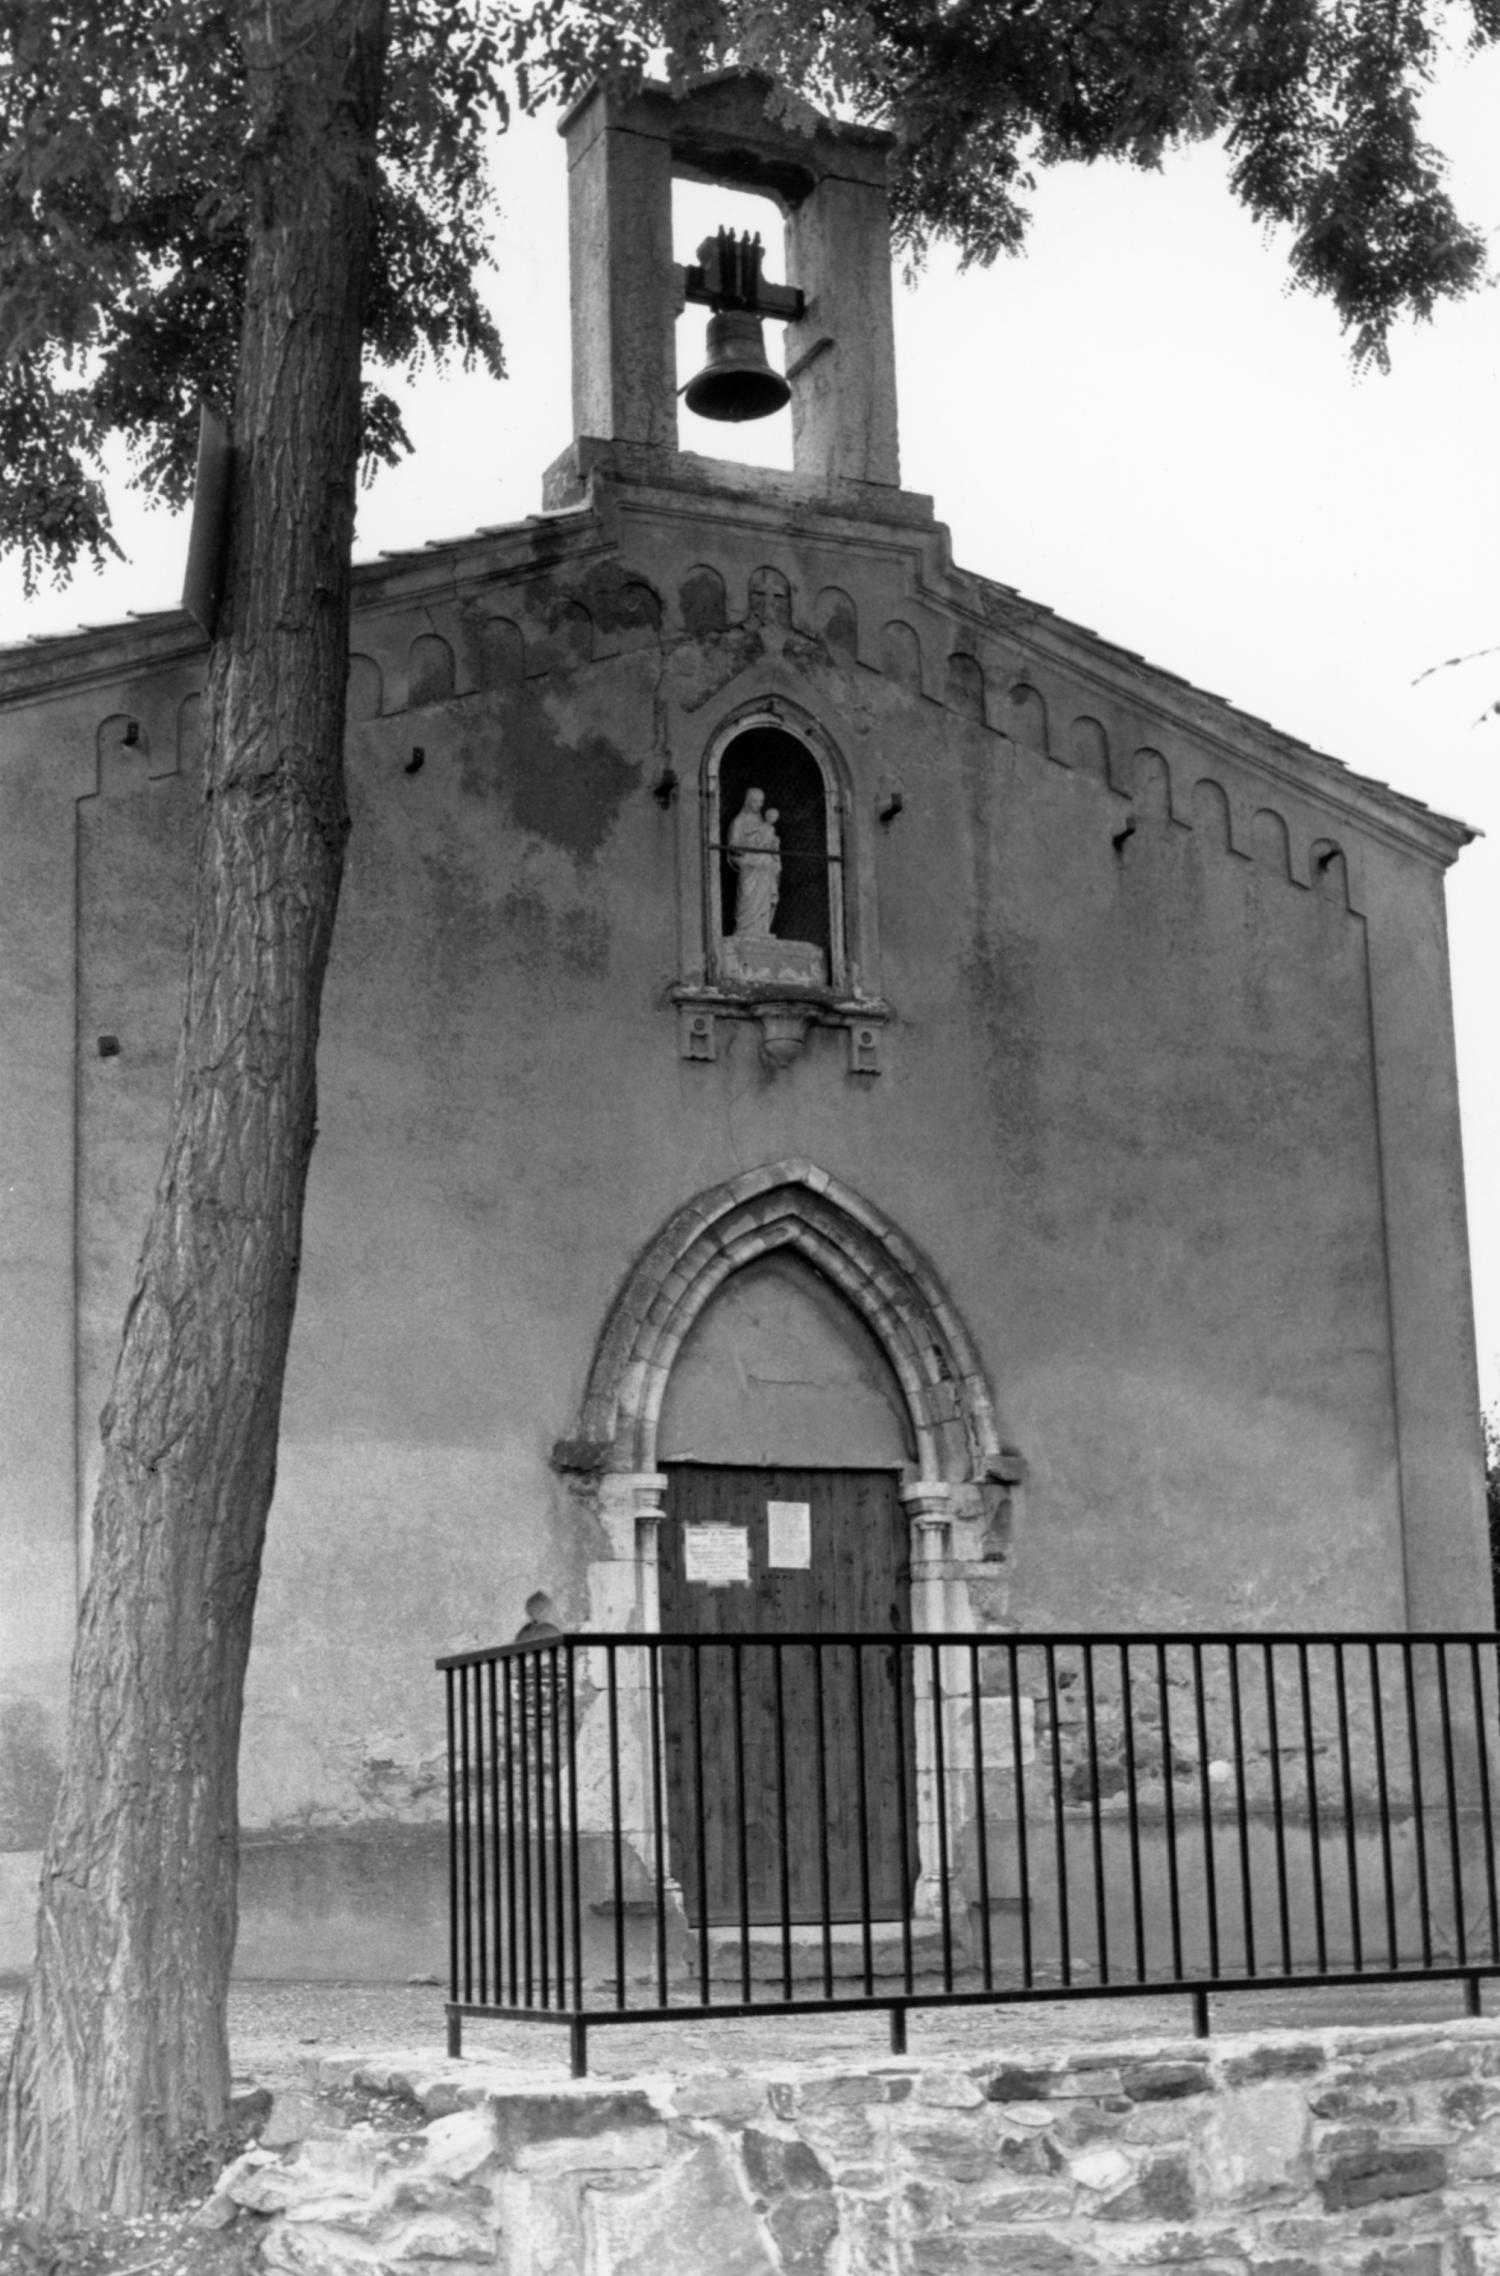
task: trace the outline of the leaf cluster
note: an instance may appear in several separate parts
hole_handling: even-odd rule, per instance
[[[237,0],[0,0],[0,548],[19,550],[28,590],[47,564],[62,581],[82,556],[97,562],[112,545],[100,455],[111,434],[125,437],[137,482],[174,506],[191,493],[200,396],[232,407],[253,193],[255,134]],[[476,287],[487,257],[489,135],[507,122],[505,60],[513,33],[487,0],[391,0],[366,354],[376,366],[409,368],[427,357],[503,369],[499,338]],[[364,439],[367,464],[395,459],[408,445],[391,396],[366,385]]]
[[[894,211],[899,239],[918,260],[936,235],[955,241],[966,264],[1021,249],[1038,168],[1110,158],[1153,169],[1173,146],[1219,135],[1227,141],[1234,192],[1261,222],[1288,228],[1293,282],[1332,301],[1357,363],[1386,364],[1391,328],[1402,315],[1430,316],[1440,299],[1468,292],[1485,274],[1484,239],[1458,217],[1446,188],[1444,159],[1421,137],[1420,99],[1459,11],[1440,0],[853,0],[600,0],[539,0],[525,12],[526,99],[574,91],[592,71],[640,72],[654,47],[680,82],[734,61],[770,73],[781,108],[792,118],[812,98],[886,125],[895,133]],[[1500,0],[1469,0],[1466,37],[1473,48],[1500,37]]]

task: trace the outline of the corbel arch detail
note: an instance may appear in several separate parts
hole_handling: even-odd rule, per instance
[[[844,1295],[881,1343],[901,1385],[908,1409],[921,1478],[955,1485],[995,1478],[1005,1469],[992,1398],[973,1342],[932,1268],[883,1211],[810,1162],[791,1158],[737,1175],[677,1210],[637,1260],[610,1309],[593,1358],[579,1428],[564,1466],[638,1476],[655,1473],[658,1422],[667,1383],[682,1342],[713,1295],[735,1271],[778,1247],[792,1246]]]

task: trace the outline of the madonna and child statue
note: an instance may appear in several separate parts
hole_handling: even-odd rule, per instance
[[[777,809],[766,806],[764,789],[751,786],[729,828],[726,845],[727,860],[735,879],[734,929],[723,936],[724,962],[727,977],[808,986],[827,985],[827,964],[823,950],[814,942],[778,938],[773,929],[781,892],[782,861]]]

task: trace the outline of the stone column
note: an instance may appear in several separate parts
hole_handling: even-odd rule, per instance
[[[623,1645],[614,1652],[614,1730],[611,1726],[610,1688],[611,1655],[600,1645],[580,1655],[580,1670],[586,1670],[589,1698],[578,1729],[578,1799],[580,1832],[596,1837],[590,1902],[610,1906],[614,1903],[612,1842],[616,1792],[623,1849],[621,1894],[628,1915],[642,1913],[649,1942],[658,1842],[651,1722],[653,1710],[649,1640],[660,1630],[658,1539],[667,1483],[664,1473],[608,1473],[598,1481],[597,1514],[608,1536],[609,1554],[589,1566],[589,1625],[592,1630],[639,1635],[641,1643]],[[667,1910],[675,1933],[682,1914],[681,1891],[666,1867],[666,1826],[660,1828]],[[635,1967],[648,1968],[651,1958],[640,1940],[644,1922],[638,1920],[628,1936]],[[611,1765],[612,1741],[618,1756],[618,1778]]]
[[[945,1710],[946,1672],[942,1666],[943,1654],[937,1655],[938,1687],[934,1697],[934,1656],[920,1646],[914,1653],[913,1686],[915,1703],[918,1840],[920,1868],[913,1910],[918,1919],[936,1920],[941,1917],[943,1876],[952,1860],[943,1856],[939,1810],[935,1717]],[[952,1517],[952,1490],[945,1481],[918,1480],[902,1486],[901,1499],[907,1512],[911,1536],[911,1621],[917,1636],[947,1627],[947,1588]],[[950,1777],[944,1803],[948,1810],[948,1835],[950,1852],[956,1830],[952,1822]],[[944,1722],[945,1758],[951,1753],[949,1724]]]

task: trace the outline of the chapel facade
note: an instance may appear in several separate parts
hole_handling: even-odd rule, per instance
[[[774,125],[753,80],[727,77],[690,95],[587,96],[570,115],[575,431],[528,521],[358,569],[349,690],[350,858],[323,1018],[320,1131],[245,1723],[242,1969],[403,1977],[441,1965],[445,1775],[436,1655],[506,1638],[526,1623],[637,1631],[696,1618],[683,1529],[705,1520],[743,1531],[757,1618],[786,1618],[766,1528],[771,1506],[831,1628],[1470,1627],[1489,1598],[1442,880],[1470,832],[952,561],[944,527],[899,481],[884,136],[865,128]],[[190,900],[202,635],[176,612],[0,656],[0,1103],[5,1171],[0,1407],[0,1964],[23,1965],[86,1546],[100,1414],[164,1136]],[[681,173],[771,192],[785,212],[793,474],[692,458],[676,444],[671,181]]]

